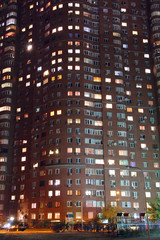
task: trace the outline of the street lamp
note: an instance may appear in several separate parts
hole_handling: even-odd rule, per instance
[[[143,169],[139,168],[140,167],[135,167],[127,165],[126,167],[132,169],[139,169],[140,170],[143,177],[143,181],[144,193],[145,209],[146,209],[147,225],[148,231],[148,240],[150,240],[150,234],[149,221],[147,208],[147,204],[145,190],[145,180],[144,176]]]

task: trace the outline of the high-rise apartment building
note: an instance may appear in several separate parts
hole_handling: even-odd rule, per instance
[[[0,4],[0,111],[0,213],[1,219],[12,215],[23,221],[51,220],[58,221],[65,218],[66,214],[72,213],[75,221],[82,219],[82,211],[84,220],[95,218],[106,205],[118,206],[124,212],[136,217],[145,212],[145,200],[154,200],[155,196],[160,196],[159,126],[160,84],[160,4],[158,0],[75,0],[71,1],[65,0],[2,0]]]

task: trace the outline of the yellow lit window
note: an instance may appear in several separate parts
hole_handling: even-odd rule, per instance
[[[103,124],[103,122],[101,121],[95,121],[95,126],[102,126]]]
[[[55,6],[51,9],[54,11],[57,10],[57,6]]]
[[[62,79],[62,75],[58,75],[57,78],[58,80]]]
[[[33,5],[34,4],[30,5],[30,9],[31,9],[35,6]]]
[[[55,213],[55,219],[60,219],[60,213]]]
[[[55,76],[52,76],[51,81],[55,81]]]
[[[132,108],[127,108],[127,112],[132,112]]]
[[[29,29],[33,28],[33,24],[31,24],[30,26],[29,24]]]
[[[47,84],[48,82],[48,78],[47,78],[43,80],[43,85]]]
[[[75,14],[78,15],[80,14],[80,11],[75,11]]]
[[[49,70],[46,70],[43,74],[44,77],[49,75]]]
[[[93,80],[95,82],[101,82],[101,78],[99,77],[94,77]]]
[[[20,196],[21,201],[23,198],[24,200],[24,195],[23,194],[21,195]]]
[[[28,43],[32,42],[32,38],[30,38],[29,40],[28,38]]]
[[[52,219],[52,213],[48,213],[47,216],[48,219]]]
[[[144,113],[144,109],[140,109],[139,107],[138,112],[140,113]]]
[[[81,148],[75,148],[75,152],[77,153],[81,153]]]
[[[67,190],[67,195],[71,196],[72,194],[72,190]]]
[[[61,63],[62,62],[62,58],[59,58],[58,61],[58,63]]]
[[[57,115],[61,115],[62,114],[62,110],[57,110]]]
[[[22,148],[22,152],[26,152],[27,150],[27,148]]]
[[[62,54],[62,50],[59,50],[58,53],[58,55],[61,55]]]
[[[102,99],[102,95],[100,94],[94,94],[94,99]]]
[[[71,119],[67,119],[67,123],[69,124],[73,123],[73,120]]]
[[[81,122],[81,120],[79,119],[75,119],[75,123],[77,124],[80,124]]]
[[[54,110],[53,112],[52,110],[50,113],[50,116],[54,116],[55,114]]]
[[[77,196],[81,196],[81,190],[76,190],[76,194]]]
[[[26,30],[26,28],[24,28],[23,27],[22,32],[25,32]]]
[[[134,35],[138,35],[138,31],[132,31],[133,36]]]

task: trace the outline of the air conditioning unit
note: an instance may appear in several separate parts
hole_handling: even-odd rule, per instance
[[[67,187],[71,187],[71,184],[68,184]]]

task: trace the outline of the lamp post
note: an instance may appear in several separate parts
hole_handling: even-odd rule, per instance
[[[145,180],[144,176],[143,169],[139,168],[140,167],[135,167],[127,165],[126,167],[132,169],[136,169],[140,170],[143,178],[143,182],[144,192],[144,197],[145,205],[146,213],[147,223],[147,227],[148,229],[147,228],[148,232],[148,240],[150,240],[150,234],[149,221],[147,208],[147,204],[145,190]]]

